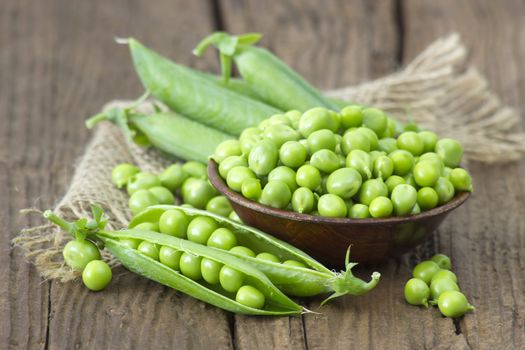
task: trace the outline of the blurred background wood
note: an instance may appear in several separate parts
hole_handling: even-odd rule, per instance
[[[211,52],[203,59],[194,59],[190,50],[205,34],[218,29],[234,32],[259,31],[265,34],[263,43],[320,88],[335,88],[386,75],[409,61],[437,37],[458,30],[471,52],[470,61],[484,74],[505,103],[521,111],[525,106],[525,40],[524,1],[454,0],[435,1],[393,0],[378,1],[354,0],[305,1],[205,0],[111,1],[7,0],[0,5],[0,193],[0,278],[0,343],[3,348],[195,348],[199,349],[334,348],[524,348],[525,342],[525,249],[524,182],[525,162],[494,166],[471,164],[476,192],[471,200],[451,216],[432,240],[413,253],[384,265],[364,268],[359,271],[364,277],[375,268],[384,275],[377,289],[364,297],[340,299],[322,310],[323,314],[286,318],[265,318],[234,316],[118,269],[114,281],[104,293],[90,293],[78,283],[63,284],[41,280],[35,269],[25,262],[19,251],[10,247],[10,240],[21,227],[37,222],[38,218],[19,217],[18,210],[31,206],[48,209],[61,197],[71,179],[76,161],[91,135],[82,122],[112,98],[134,98],[143,92],[131,66],[126,48],[114,44],[113,37],[134,36],[179,62],[210,71],[217,70],[216,58]],[[438,311],[406,306],[401,290],[415,262],[438,251],[451,255],[461,286],[478,310],[456,323],[439,316]],[[320,300],[299,300],[310,309],[317,310]]]

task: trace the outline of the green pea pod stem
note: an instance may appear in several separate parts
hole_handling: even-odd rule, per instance
[[[134,138],[137,129],[151,144],[162,151],[185,160],[193,160],[205,163],[210,155],[213,154],[217,146],[224,141],[232,138],[232,136],[189,119],[173,112],[159,112],[148,115],[135,113],[130,109],[115,108],[99,114],[89,119],[86,123],[89,128],[93,127],[97,123],[103,120],[108,120],[114,123],[120,127],[128,137]]]
[[[308,268],[296,267],[250,257],[230,252],[226,252],[251,265],[261,271],[281,290],[287,295],[298,296],[312,296],[333,292],[332,297],[340,296],[348,294],[353,295],[361,295],[374,288],[379,281],[380,276],[379,272],[374,272],[370,282],[366,282],[354,276],[350,270],[357,264],[350,263],[348,253],[345,264],[347,270],[340,273],[335,272],[328,269],[307,254],[293,246],[257,229],[241,224],[229,219],[201,210],[179,206],[157,205],[148,208],[135,216],[129,224],[130,229],[143,222],[157,222],[162,214],[168,209],[178,209],[184,212],[189,216],[195,216],[199,215],[211,217],[221,225],[230,229],[236,236],[239,244],[247,247],[257,252],[265,252],[273,254],[283,260],[296,260],[305,264]]]
[[[281,111],[268,105],[220,86],[192,70],[177,64],[145,47],[135,39],[130,38],[128,42],[135,68],[146,90],[173,110],[182,114],[189,118],[232,135],[239,135],[245,128],[257,125],[263,120]]]
[[[241,75],[250,85],[253,91],[259,95],[262,100],[285,111],[295,109],[303,111],[316,107],[324,107],[339,110],[338,106],[325,97],[296,72],[269,51],[252,45],[260,39],[261,35],[256,33],[250,33],[239,36],[232,36],[223,32],[216,32],[202,40],[194,50],[194,54],[200,56],[211,45],[215,46],[220,53],[223,76],[227,82],[231,70],[230,63],[234,60]]]

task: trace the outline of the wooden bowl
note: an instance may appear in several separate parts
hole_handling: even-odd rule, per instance
[[[329,218],[304,214],[272,208],[247,199],[229,188],[218,173],[218,167],[216,161],[210,160],[208,164],[208,173],[211,183],[224,195],[228,198],[234,210],[245,224],[255,227],[295,246],[309,254],[327,266],[333,268],[343,268],[346,251],[351,244],[351,261],[368,264],[384,262],[390,258],[399,256],[421,243],[425,237],[438,228],[449,212],[463,204],[470,196],[470,192],[459,192],[450,202],[436,208],[415,215],[399,217],[359,219],[339,218]]]

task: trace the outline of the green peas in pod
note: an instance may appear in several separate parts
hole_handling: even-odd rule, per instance
[[[200,178],[190,178],[186,180],[181,189],[181,193],[182,199],[184,203],[189,204],[196,208],[204,209],[209,200],[214,197],[218,194],[211,184],[207,180]]]
[[[146,241],[142,241],[137,248],[138,251],[152,259],[158,261],[159,259],[159,249],[157,245],[153,243]]]
[[[242,189],[242,184],[248,179],[256,179],[256,175],[254,173],[250,168],[243,166],[237,166],[229,170],[226,180],[228,187],[237,192],[240,192]]]
[[[440,269],[437,273],[436,272],[432,278],[431,283],[438,279],[444,278],[442,279],[448,279],[453,281],[457,283],[457,276],[452,271],[445,269]]]
[[[353,168],[359,172],[363,180],[369,179],[372,175],[372,164],[370,155],[368,153],[361,150],[353,150],[346,156],[346,166]]]
[[[161,246],[160,250],[159,251],[159,261],[163,264],[171,268],[171,269],[178,270],[180,269],[180,260],[183,252],[181,251],[168,246]]]
[[[410,172],[414,164],[414,158],[411,153],[407,151],[402,149],[398,149],[390,153],[387,157],[391,158],[394,164],[394,175],[404,176]]]
[[[437,165],[432,161],[420,161],[413,167],[413,173],[414,179],[417,184],[422,187],[432,187],[437,181],[441,174],[441,170],[438,165]]]
[[[294,191],[292,197],[291,201],[293,210],[299,213],[310,213],[313,209],[315,204],[315,200],[314,193],[309,188],[305,187],[300,187]]]
[[[152,187],[159,186],[161,185],[160,179],[156,175],[146,172],[140,172],[130,177],[128,181],[127,188],[128,195],[132,195],[139,190],[144,189],[148,189]]]
[[[98,248],[93,242],[83,239],[76,239],[71,241],[66,244],[63,250],[63,254],[64,260],[68,266],[77,271],[82,271],[90,261],[96,260],[100,260],[100,253]]]
[[[241,192],[245,198],[249,198],[248,199],[257,201],[260,197],[262,192],[262,188],[260,180],[255,178],[246,178],[242,183],[241,188]]]
[[[349,153],[353,150],[361,150],[366,152],[370,152],[370,139],[364,133],[360,132],[356,129],[357,130],[352,130],[344,134],[341,141],[341,149],[346,156]]]
[[[225,196],[221,195],[214,197],[210,199],[206,205],[206,211],[219,215],[226,217],[230,214],[233,209],[229,201]]]
[[[320,150],[325,149],[335,151],[336,146],[337,142],[335,135],[331,130],[326,129],[322,129],[313,132],[307,137],[307,141],[310,152],[314,153]]]
[[[206,258],[202,258],[201,263],[201,274],[203,279],[207,282],[213,285],[219,283],[219,277],[220,271],[224,265],[211,259]]]
[[[217,229],[212,233],[207,242],[207,245],[213,247],[226,250],[230,250],[232,248],[237,245],[237,241],[236,237],[231,230],[222,227]]]
[[[463,316],[466,312],[473,311],[475,308],[470,304],[465,296],[461,292],[457,291],[448,291],[441,294],[438,300],[438,306],[441,313],[445,316],[454,318]]]
[[[384,196],[380,196],[375,198],[370,202],[369,209],[370,215],[375,218],[382,218],[391,216],[393,209],[393,205],[391,201],[388,197]]]
[[[226,179],[229,171],[233,168],[237,166],[242,166],[247,167],[248,165],[247,160],[245,156],[230,156],[223,160],[219,165],[218,169],[220,176],[224,179]]]
[[[418,156],[422,154],[424,150],[424,145],[423,141],[417,133],[413,131],[407,131],[398,136],[397,141],[397,148],[405,150],[409,152],[414,156]]]
[[[288,141],[282,145],[279,151],[279,158],[283,165],[293,168],[296,168],[304,164],[308,155],[307,148],[299,142],[295,141]]]
[[[422,280],[418,278],[413,278],[408,280],[404,288],[404,293],[405,299],[409,304],[417,306],[422,305],[428,308],[428,300],[430,296],[430,290],[427,284]]]
[[[455,193],[454,187],[450,181],[448,179],[444,177],[440,177],[437,181],[433,187],[433,188],[437,193],[439,198],[439,202],[437,202],[441,205],[444,204],[448,202],[454,197]]]
[[[282,124],[277,125],[271,125],[266,128],[262,134],[263,138],[267,139],[273,142],[278,150],[285,142],[290,141],[298,141],[301,135],[295,130],[289,126]]]
[[[424,146],[424,148],[423,152],[433,152],[435,148],[438,138],[437,134],[431,131],[422,131],[418,132],[418,135],[423,142]]]
[[[181,187],[184,182],[189,176],[183,169],[181,163],[175,163],[164,170],[159,176],[160,181],[162,186],[168,189],[172,192],[174,192]]]
[[[151,193],[157,198],[159,204],[174,204],[175,202],[175,198],[171,191],[168,189],[162,186],[157,186],[149,189],[147,190]]]
[[[318,211],[321,216],[328,217],[337,217],[342,218],[346,217],[347,211],[346,204],[342,198],[336,195],[332,194],[323,194],[319,199],[317,207]]]
[[[348,216],[351,218],[368,218],[371,216],[369,211],[369,207],[366,205],[359,203],[357,203],[352,206]]]
[[[407,184],[400,184],[394,188],[391,194],[391,200],[393,204],[395,213],[400,216],[407,215],[411,213],[413,209],[417,202],[417,192],[415,188]]]
[[[305,164],[298,169],[296,173],[296,182],[299,186],[308,188],[314,192],[321,184],[322,178],[320,173],[318,169],[311,165]]]
[[[262,309],[265,303],[265,299],[264,294],[257,289],[249,285],[245,285],[240,287],[236,294],[235,300],[239,303],[246,306],[257,309]]]
[[[426,260],[416,265],[413,270],[413,276],[414,278],[418,278],[422,280],[428,285],[431,281],[433,277],[440,269],[438,265],[434,262],[429,260]]]
[[[218,163],[222,162],[226,158],[230,156],[240,156],[242,152],[240,142],[237,140],[226,140],[219,144],[216,148],[214,154],[212,158]]]
[[[450,173],[448,177],[453,186],[456,191],[465,191],[472,192],[473,190],[472,182],[471,178],[469,174],[465,169],[459,168],[454,168]]]
[[[385,183],[380,179],[369,179],[364,182],[361,187],[359,191],[359,202],[363,204],[368,205],[376,198],[382,196],[388,196],[388,189]]]
[[[390,177],[393,173],[394,167],[393,161],[387,156],[385,155],[379,155],[373,162],[373,173],[374,177],[379,178],[385,180]]]
[[[150,222],[143,222],[133,227],[136,229],[140,229],[150,231],[160,232],[158,223]]]
[[[268,181],[281,181],[285,183],[289,188],[291,192],[295,191],[298,187],[296,181],[296,172],[292,169],[288,167],[284,166],[279,166],[271,171],[268,175]]]
[[[207,179],[207,168],[206,164],[196,161],[188,161],[182,165],[182,169],[191,177],[203,179]]]
[[[376,133],[372,130],[370,128],[364,127],[360,127],[355,129],[357,131],[363,134],[368,137],[370,144],[370,150],[372,151],[377,149],[378,147],[378,137]]]
[[[420,189],[419,188],[417,195],[417,202],[421,209],[425,210],[429,210],[434,208],[438,205],[439,199],[437,192],[431,187],[424,187]]]
[[[286,208],[290,202],[292,195],[290,189],[286,183],[282,181],[275,180],[273,181],[269,181],[263,189],[259,202],[262,204],[270,206],[275,208],[282,209]]]
[[[246,256],[250,257],[254,257],[256,256],[254,252],[249,248],[244,246],[236,246],[232,248],[229,251],[237,254]]]
[[[307,266],[301,262],[296,260],[287,260],[282,263],[284,265],[297,267],[302,268],[307,268]]]
[[[245,277],[243,273],[229,266],[224,265],[221,269],[219,275],[219,280],[220,284],[223,288],[225,290],[232,293],[237,292],[244,282]]]
[[[111,269],[108,264],[101,260],[93,260],[87,264],[82,273],[82,280],[85,286],[89,289],[93,291],[99,291],[105,288],[110,282],[112,278],[112,273]]]
[[[275,168],[277,164],[278,160],[278,153],[277,148],[273,142],[269,140],[261,140],[255,144],[249,155],[248,160],[249,167],[256,175],[260,176],[264,176],[269,174],[271,170]]]
[[[273,254],[265,252],[261,253],[259,253],[256,257],[257,259],[274,262],[276,263],[280,263],[280,259],[276,256]]]
[[[127,248],[132,249],[137,249],[139,244],[142,242],[140,240],[128,238],[129,239],[126,239],[124,238],[119,240],[122,245]]]
[[[334,117],[333,112],[327,109],[321,107],[317,107],[309,110],[304,113],[301,118],[299,122],[299,131],[303,137],[307,138],[310,134],[317,130],[326,129],[336,132],[339,128],[339,120]]]
[[[162,213],[159,219],[159,228],[160,232],[166,234],[181,238],[186,238],[186,234],[187,230],[190,220],[186,214],[182,211],[178,209],[169,209]]]
[[[453,139],[448,138],[444,138],[437,141],[435,148],[435,152],[441,157],[445,166],[452,168],[458,167],[461,161],[463,154],[463,148],[459,142]]]
[[[378,140],[378,150],[386,153],[389,154],[394,151],[398,149],[397,146],[397,140],[393,138],[389,137],[387,138],[382,138]]]
[[[342,168],[336,170],[329,175],[327,179],[326,186],[327,192],[333,194],[337,195],[344,199],[348,199],[354,196],[359,190],[362,184],[362,178],[358,171],[353,168]]]
[[[139,189],[133,193],[130,197],[128,201],[128,205],[133,215],[135,215],[150,206],[159,204],[158,200],[152,193],[145,189]]]
[[[341,167],[338,155],[333,151],[326,149],[321,149],[312,154],[310,160],[310,164],[315,167],[321,171],[325,173],[330,173]]]
[[[406,184],[406,182],[404,178],[400,176],[396,175],[392,175],[386,179],[385,183],[387,186],[389,194],[391,194],[394,188],[399,185],[402,184]]]
[[[112,170],[112,182],[119,188],[126,186],[130,178],[136,174],[140,172],[140,169],[134,165],[125,163],[115,166]]]
[[[451,259],[447,256],[443,254],[435,254],[430,260],[436,262],[441,269],[450,270],[452,266]]]
[[[185,252],[181,256],[179,267],[183,275],[193,280],[197,281],[202,279],[201,263],[202,259],[201,257]]]
[[[363,118],[362,107],[357,105],[352,105],[344,107],[340,112],[341,120],[341,126],[345,129],[362,126],[363,122]]]
[[[196,216],[189,224],[187,230],[187,239],[193,242],[205,245],[208,241],[213,232],[218,228],[217,222],[213,218],[205,216]]]
[[[386,130],[387,126],[387,118],[384,112],[377,108],[373,108],[369,107],[371,108],[366,108],[362,110],[363,118],[363,122],[364,126],[365,126],[373,131],[378,135],[382,134]]]

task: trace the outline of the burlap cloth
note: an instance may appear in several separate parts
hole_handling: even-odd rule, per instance
[[[328,95],[379,107],[402,121],[413,121],[444,136],[455,138],[461,141],[464,146],[467,159],[485,162],[509,162],[521,158],[525,152],[525,134],[519,131],[520,119],[516,112],[501,104],[498,98],[489,90],[486,80],[473,68],[466,66],[467,51],[456,33],[448,37],[437,40],[403,69],[383,78],[356,86],[329,91]],[[114,166],[123,162],[135,163],[143,170],[157,172],[169,162],[153,149],[144,150],[128,143],[118,128],[107,122],[98,126],[78,166],[68,191],[55,207],[56,212],[66,218],[73,219],[90,215],[90,203],[101,204],[110,218],[109,228],[123,228],[131,217],[127,205],[127,194],[111,184],[111,171]],[[79,275],[65,265],[62,256],[62,248],[71,237],[50,224],[46,223],[40,226],[23,229],[13,242],[38,269],[45,279],[58,279],[64,282],[75,278]],[[110,255],[104,255],[105,259],[113,265],[118,264]],[[105,107],[126,104],[122,101],[113,101]]]

